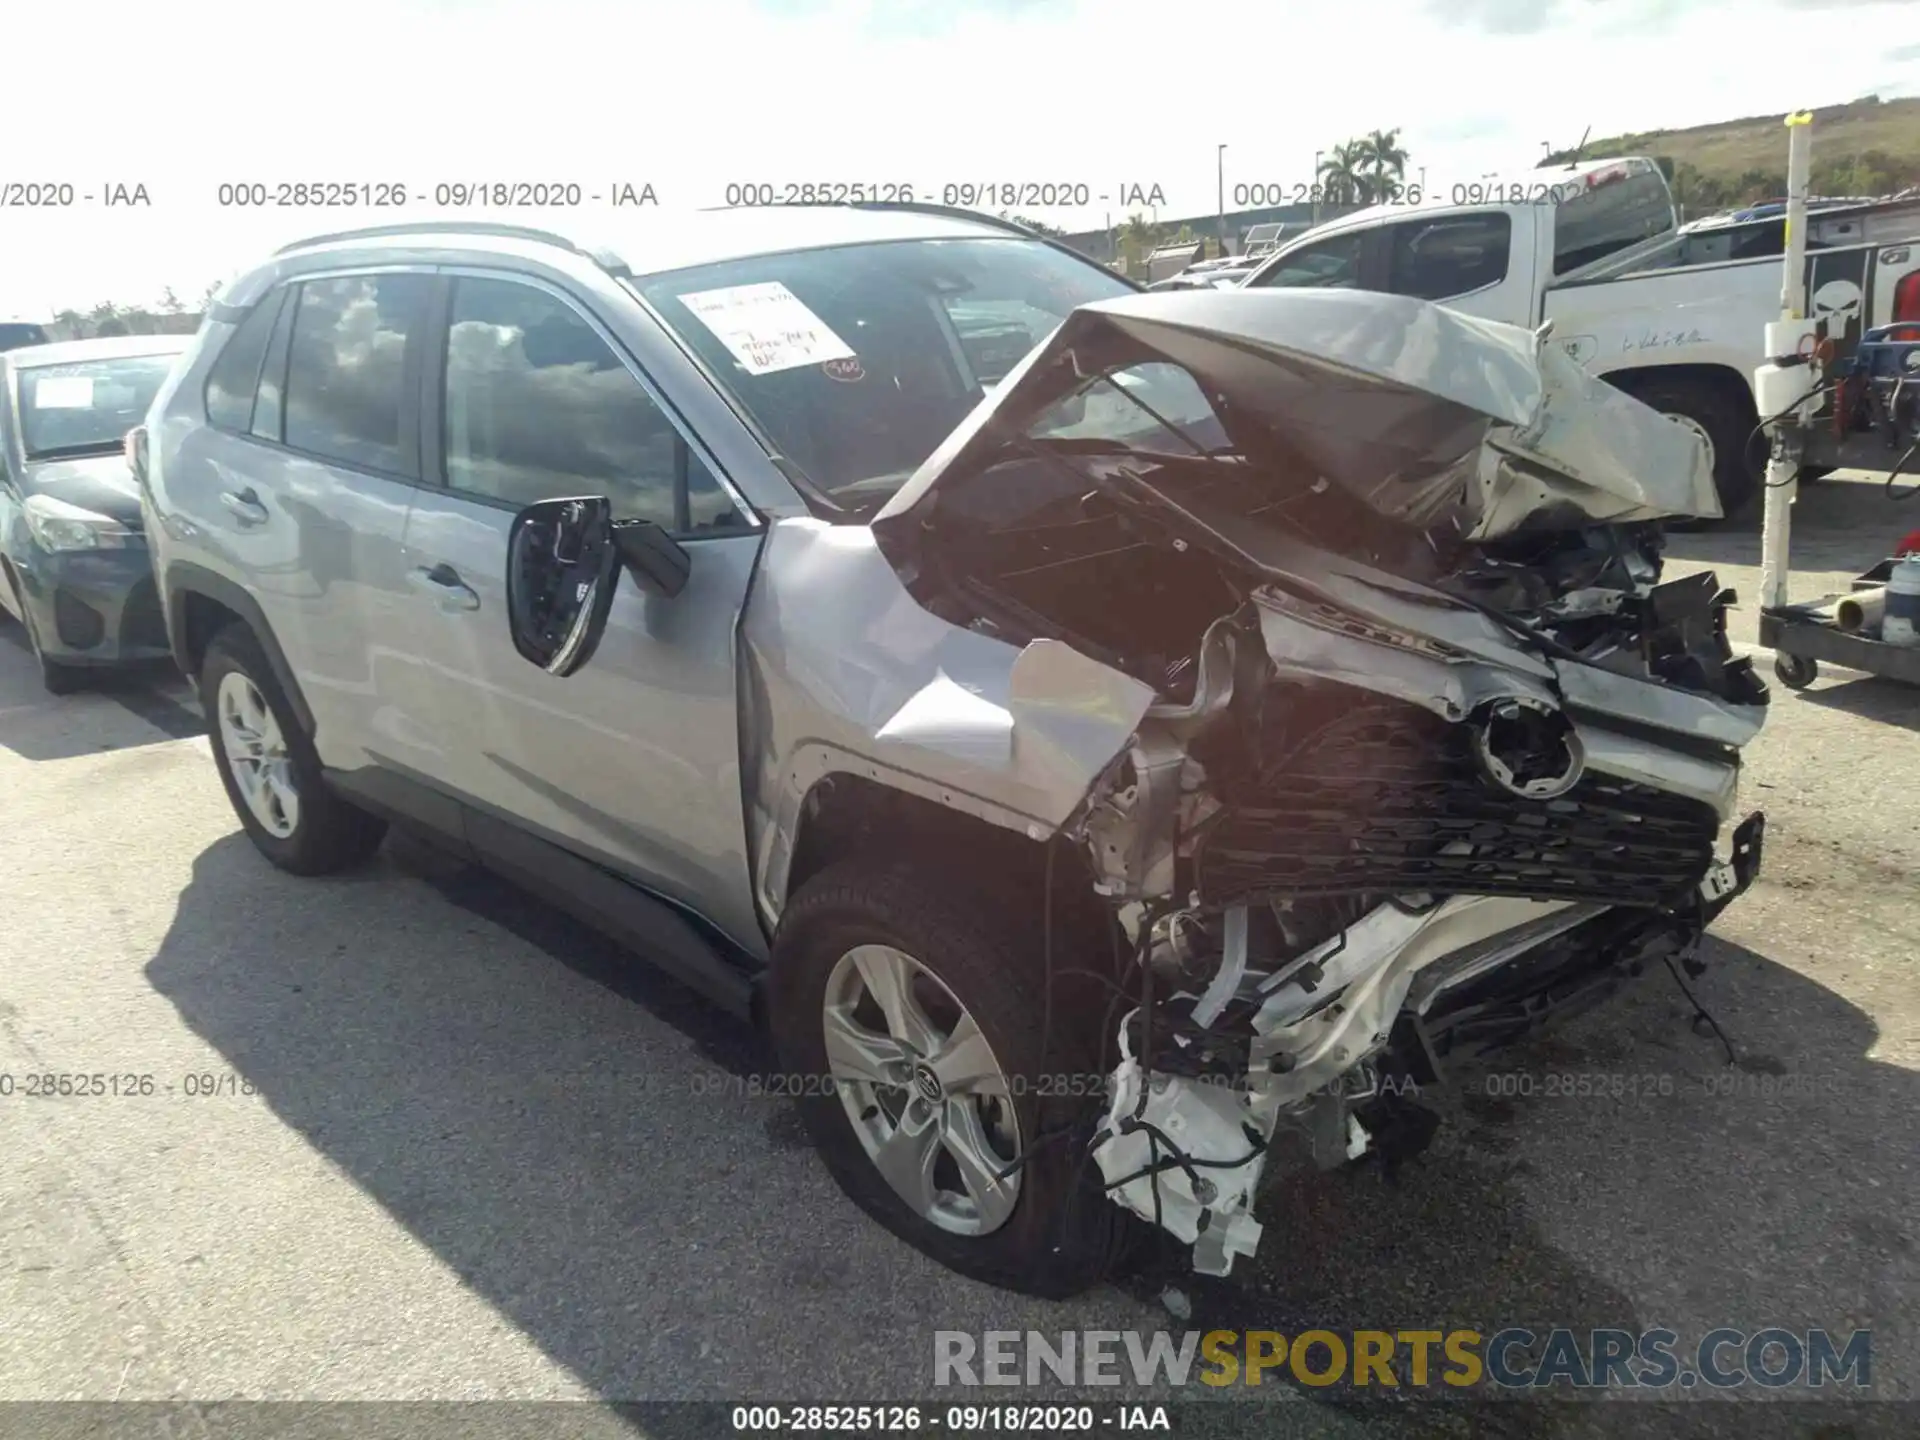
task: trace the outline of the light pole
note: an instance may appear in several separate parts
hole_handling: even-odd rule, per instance
[[[1225,220],[1224,179],[1224,153],[1228,147],[1226,143],[1220,143],[1217,148],[1217,197],[1218,217],[1217,232],[1220,249],[1220,257],[1224,258],[1230,253],[1228,245]]]
[[[1319,220],[1321,163],[1324,151],[1316,150],[1314,158],[1314,166],[1310,185],[1311,213],[1311,225],[1317,226]]]

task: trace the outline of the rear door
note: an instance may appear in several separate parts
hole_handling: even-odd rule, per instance
[[[760,524],[638,364],[582,299],[546,281],[504,272],[450,271],[425,388],[438,412],[428,424],[428,478],[407,520],[406,563],[411,592],[403,632],[421,666],[442,746],[434,779],[478,808],[614,869],[707,916],[738,937],[758,935],[746,865],[736,682],[736,631],[760,545]],[[505,607],[506,546],[518,510],[540,499],[608,494],[619,518],[652,518],[692,551],[690,583],[671,601],[649,597],[623,575],[607,628],[591,665],[560,680],[525,662],[512,645]]]
[[[306,276],[293,285],[267,357],[249,427],[256,440],[278,441],[280,463],[272,471],[273,493],[254,497],[270,514],[269,526],[285,522],[298,542],[271,567],[257,567],[250,580],[264,602],[314,715],[322,761],[342,770],[375,764],[403,770],[420,764],[437,744],[418,716],[399,706],[403,661],[384,640],[408,595],[401,547],[407,511],[420,478],[419,389],[434,276],[428,267]]]
[[[201,530],[197,542],[256,599],[311,708],[320,758],[330,768],[351,771],[377,764],[407,768],[432,741],[397,707],[392,651],[382,642],[405,588],[401,546],[407,508],[420,475],[418,382],[433,275],[429,267],[398,267],[306,274],[269,292],[241,322],[209,369],[204,397],[208,424],[192,428],[168,463],[168,489]]]

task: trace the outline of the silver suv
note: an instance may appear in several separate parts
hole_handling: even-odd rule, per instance
[[[322,237],[284,250],[229,284],[152,410],[137,465],[176,660],[202,687],[219,773],[246,833],[274,865],[316,875],[366,860],[390,823],[411,828],[585,915],[719,1003],[759,1019],[829,1168],[858,1204],[911,1243],[975,1277],[1055,1295],[1092,1282],[1145,1218],[1190,1244],[1198,1269],[1222,1274],[1259,1239],[1252,1203],[1264,1172],[1416,1150],[1434,1123],[1414,1095],[1443,1071],[1664,960],[1691,962],[1704,926],[1755,874],[1761,820],[1733,824],[1740,749],[1761,726],[1767,690],[1724,638],[1726,595],[1708,575],[1660,583],[1661,516],[1716,513],[1700,443],[1524,333],[1394,295],[1276,291],[1151,294],[1018,226],[924,208],[817,208],[712,213],[596,246],[518,228],[425,224]]]

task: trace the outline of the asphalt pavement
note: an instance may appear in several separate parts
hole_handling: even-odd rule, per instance
[[[116,1094],[0,1100],[0,1401],[881,1400],[931,1396],[935,1330],[1623,1327],[1872,1329],[1872,1395],[1835,1416],[1783,1391],[1674,1405],[1689,1434],[1841,1433],[1914,1434],[1920,1374],[1920,1224],[1913,1211],[1920,1166],[1920,692],[1836,671],[1803,695],[1783,692],[1750,756],[1742,800],[1769,812],[1765,873],[1718,923],[1695,993],[1734,1046],[1734,1067],[1664,972],[1534,1044],[1457,1078],[1435,1146],[1404,1170],[1282,1175],[1264,1202],[1261,1252],[1226,1282],[1176,1278],[1192,1319],[1168,1314],[1161,1258],[1069,1304],[1028,1300],[958,1279],[894,1241],[841,1197],[808,1147],[787,1101],[758,1092],[755,1037],[589,930],[500,884],[400,842],[355,876],[301,881],[270,869],[241,835],[216,778],[194,697],[164,671],[58,701],[42,693],[16,626],[0,621],[0,1072],[106,1076]],[[1316,1389],[1272,1381],[1259,1391],[1261,1434],[1619,1433],[1617,1410],[1556,1398],[1468,1415],[1441,1404],[1347,1411]],[[1839,587],[1920,521],[1861,481],[1835,479],[1802,497],[1795,598]],[[1748,602],[1737,633],[1750,643],[1759,538],[1738,525],[1673,538],[1678,569],[1713,563]],[[1655,1077],[1632,1093],[1548,1094],[1550,1075]],[[626,1435],[655,1422],[589,1410]]]

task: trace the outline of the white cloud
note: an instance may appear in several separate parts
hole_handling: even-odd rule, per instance
[[[151,210],[1,211],[0,312],[198,292],[272,245],[310,232],[427,213],[436,182],[497,179],[653,183],[664,205],[648,222],[671,226],[674,209],[721,204],[728,180],[908,183],[936,201],[943,181],[1085,181],[1096,196],[1133,183],[1164,187],[1163,216],[1210,213],[1216,204],[1215,144],[1227,139],[1226,185],[1309,182],[1315,152],[1360,131],[1395,125],[1431,184],[1531,165],[1544,142],[1767,113],[1919,88],[1920,63],[1886,59],[1920,40],[1920,6],[1875,2],[1835,10],[1782,0],[1483,1],[1473,8],[1378,0],[1361,8],[1243,7],[1222,18],[1146,0],[701,0],[523,0],[523,4],[348,0],[293,9],[222,0],[159,7],[142,2],[109,9],[42,6],[10,18],[9,110],[37,122],[2,178],[145,183]],[[223,181],[396,181],[428,197],[400,212],[222,210],[215,202]],[[1103,223],[1104,205],[1041,216],[1067,226]]]

